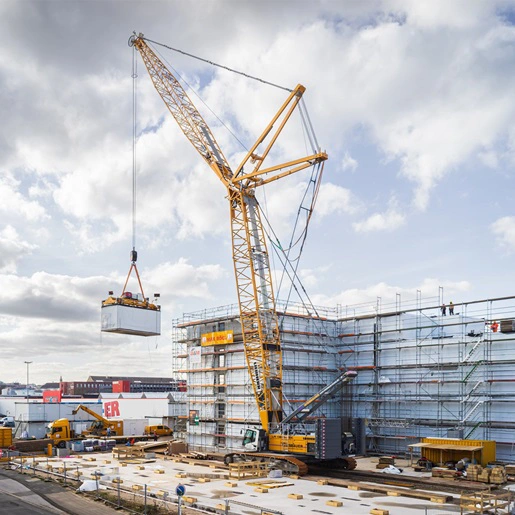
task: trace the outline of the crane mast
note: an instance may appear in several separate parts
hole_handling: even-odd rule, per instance
[[[306,89],[299,84],[291,93],[237,168],[234,174],[210,129],[178,81],[149,46],[142,34],[134,34],[129,41],[139,52],[155,87],[184,134],[226,187],[230,208],[233,259],[240,313],[240,318],[245,355],[262,427],[268,433],[277,430],[283,418],[282,401],[282,359],[278,320],[272,282],[268,250],[255,191],[256,187],[275,181],[326,160],[328,154],[320,152],[266,168],[261,167]],[[255,165],[250,172],[245,173],[244,168],[247,164]],[[259,147],[266,145],[263,151],[258,155]]]

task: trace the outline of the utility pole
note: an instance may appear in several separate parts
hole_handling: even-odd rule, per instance
[[[26,390],[26,394],[27,404],[29,401],[29,393],[28,389],[29,385],[29,365],[33,362],[31,361],[24,361],[27,367],[27,375]]]

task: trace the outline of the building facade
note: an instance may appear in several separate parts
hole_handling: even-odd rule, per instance
[[[515,297],[480,300],[454,305],[452,314],[446,309],[443,313],[441,299],[424,299],[419,296],[415,301],[403,304],[398,296],[394,305],[362,306],[317,310],[318,316],[309,315],[299,307],[295,313],[291,306],[279,313],[283,359],[283,375],[284,409],[287,414],[334,379],[346,368],[359,372],[357,378],[317,412],[318,416],[365,419],[367,427],[367,447],[370,452],[401,454],[408,451],[408,445],[419,441],[421,437],[449,437],[496,441],[498,459],[515,460],[515,380],[512,372],[515,361]],[[236,305],[221,308],[188,314],[175,322],[174,353],[174,370],[188,381],[189,444],[193,448],[222,451],[241,447],[243,428],[260,425],[246,366]],[[223,336],[232,331],[230,339]]]

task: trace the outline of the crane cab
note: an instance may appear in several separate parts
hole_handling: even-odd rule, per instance
[[[259,452],[267,450],[267,437],[266,432],[262,429],[249,429],[251,428],[245,430],[242,444],[245,450],[250,452],[255,451]]]

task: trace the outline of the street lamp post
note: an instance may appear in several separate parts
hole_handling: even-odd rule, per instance
[[[27,367],[27,377],[26,388],[26,392],[27,404],[29,401],[29,393],[28,389],[29,385],[29,365],[33,362],[31,361],[24,361]]]

